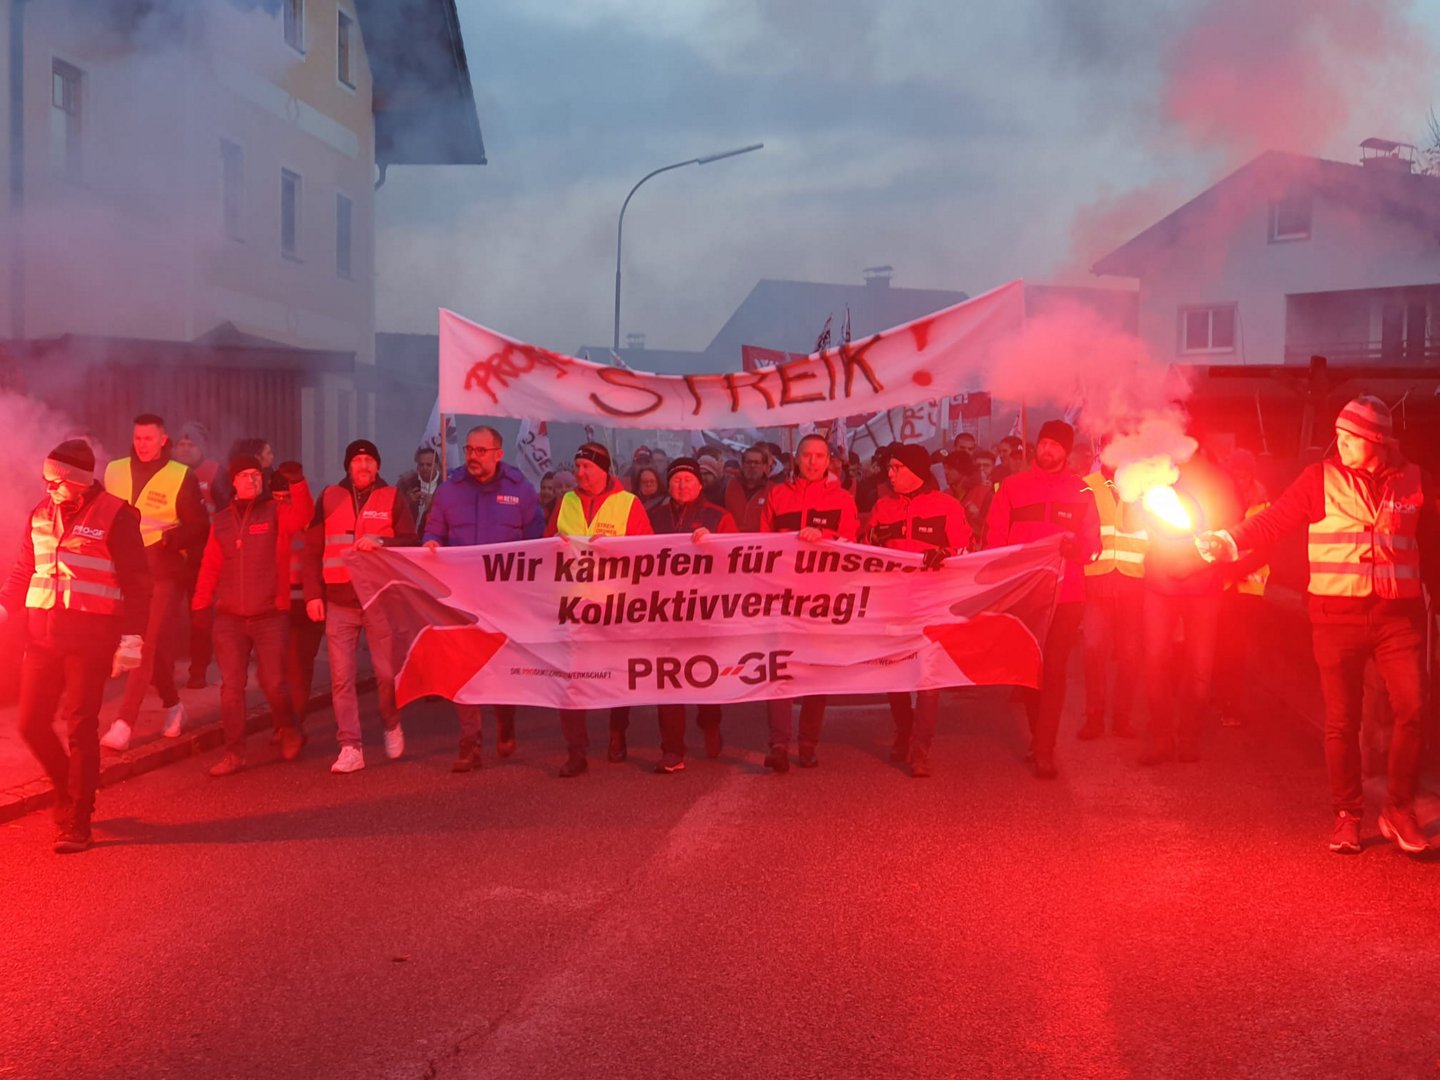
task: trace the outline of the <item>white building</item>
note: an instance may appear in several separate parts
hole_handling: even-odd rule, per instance
[[[144,409],[204,419],[215,433],[291,436],[286,451],[322,464],[350,437],[373,434],[387,382],[374,366],[374,190],[391,164],[483,164],[485,159],[454,0],[0,0],[0,53],[6,134],[0,146],[10,197],[0,201],[0,232],[7,240],[0,266],[0,326],[13,343],[75,338],[103,341],[196,343],[195,356],[180,361],[243,370],[206,350],[229,346],[286,375],[287,386],[231,424],[225,415],[202,415],[199,392],[164,393],[174,385],[148,386]],[[285,408],[295,412],[298,431],[286,432]]]
[[[1097,262],[1094,272],[1139,280],[1139,333],[1157,358],[1180,364],[1307,364],[1312,355],[1324,355],[1331,363],[1440,364],[1440,178],[1417,175],[1404,145],[1366,139],[1362,164],[1349,164],[1277,152],[1264,153]]]

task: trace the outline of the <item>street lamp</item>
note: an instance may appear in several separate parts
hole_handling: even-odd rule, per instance
[[[705,165],[713,162],[758,150],[763,148],[763,142],[739,148],[690,159],[661,167],[645,175],[632,187],[623,204],[620,212],[617,233],[613,342],[612,347],[618,354],[619,342],[620,303],[621,289],[621,256],[624,216],[630,200],[641,186],[651,178],[661,173],[691,165]]]

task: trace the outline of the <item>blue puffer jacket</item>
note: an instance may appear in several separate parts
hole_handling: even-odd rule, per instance
[[[464,473],[441,484],[436,491],[431,509],[425,524],[424,541],[436,540],[442,546],[454,547],[504,543],[539,538],[543,532],[544,522],[536,490],[523,476],[518,468],[501,462],[497,474],[487,483],[481,483]]]

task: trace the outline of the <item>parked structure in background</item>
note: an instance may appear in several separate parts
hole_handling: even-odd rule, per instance
[[[454,0],[47,0],[0,0],[5,136],[0,144],[10,197],[0,201],[0,326],[10,343],[2,378],[43,397],[55,376],[104,371],[112,357],[161,352],[179,368],[265,376],[276,383],[270,406],[248,420],[254,430],[283,431],[300,416],[299,445],[282,448],[319,466],[356,435],[370,435],[389,384],[374,364],[374,193],[390,165],[484,164],[485,157]],[[225,431],[225,416],[205,413],[201,388],[184,389],[182,379],[167,396],[147,398],[146,407],[206,421],[220,442],[243,433]],[[125,444],[100,415],[74,417],[116,446]],[[32,379],[41,365],[28,359],[39,347],[47,378]]]

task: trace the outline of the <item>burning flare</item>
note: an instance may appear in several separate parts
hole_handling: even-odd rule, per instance
[[[1142,497],[1142,504],[1145,509],[1159,518],[1174,529],[1181,532],[1190,532],[1194,528],[1191,517],[1180,500],[1173,487],[1166,485],[1157,485],[1146,490]]]

